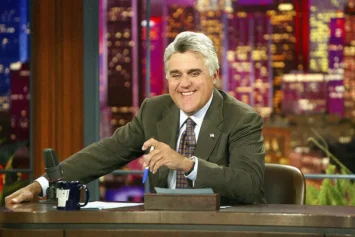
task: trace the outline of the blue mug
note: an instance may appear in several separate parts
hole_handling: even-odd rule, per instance
[[[58,201],[57,206],[57,210],[80,210],[81,207],[86,206],[89,200],[89,191],[86,186],[87,185],[82,184],[78,181],[58,181],[57,184],[57,188],[56,193]],[[83,204],[80,204],[81,190],[84,189],[85,191],[85,200]]]

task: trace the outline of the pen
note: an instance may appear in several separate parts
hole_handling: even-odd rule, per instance
[[[144,184],[148,176],[149,172],[149,167],[147,166],[144,171],[142,183]],[[154,150],[154,146],[151,146],[149,152],[149,153]]]

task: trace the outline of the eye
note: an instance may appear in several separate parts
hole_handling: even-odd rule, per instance
[[[172,78],[176,78],[176,79],[180,77],[180,74],[176,73],[174,73],[170,75]]]
[[[200,72],[199,71],[195,71],[190,74],[190,75],[194,77],[201,75],[200,74]]]

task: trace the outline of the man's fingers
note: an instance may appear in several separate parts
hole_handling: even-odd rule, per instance
[[[156,147],[159,142],[153,138],[150,139],[145,142],[144,143],[142,147],[142,150],[145,150],[152,146]]]
[[[163,157],[162,158],[156,161],[152,169],[153,171],[151,172],[156,173],[158,169],[162,166],[166,164],[166,159],[162,159]]]
[[[150,171],[154,173],[162,166],[166,166],[171,169],[176,169],[181,166],[180,164],[182,161],[183,156],[182,156],[174,150],[169,147],[170,146],[166,144],[158,141],[153,138],[152,138],[148,140],[143,144],[142,149],[145,150],[149,149],[150,147],[154,147],[154,150],[143,156],[143,166],[144,168],[149,167]]]
[[[19,190],[14,193],[10,195],[5,198],[5,204],[9,204],[14,203],[16,202],[16,197],[20,195],[21,191],[22,190]],[[14,201],[15,198],[15,202]]]
[[[5,204],[8,206],[15,204],[18,204],[22,202],[28,201],[32,201],[36,196],[40,194],[42,188],[38,182],[33,182],[27,186],[13,193],[5,198]]]
[[[33,199],[33,195],[30,191],[22,189],[5,198],[5,201],[6,205],[17,204],[18,204],[25,201],[29,201]]]
[[[22,192],[17,196],[11,199],[12,203],[16,203],[14,204],[20,203],[25,201],[29,201],[32,200],[33,194],[28,191],[24,191]]]
[[[163,155],[162,155],[159,153],[155,155],[151,161],[149,167],[150,167],[150,171],[153,173],[155,173],[161,165],[159,165],[161,160],[164,158]]]
[[[143,166],[145,167],[149,166],[150,168],[151,164],[150,163],[151,161],[160,151],[156,149],[152,149],[152,151],[150,153],[143,156]]]

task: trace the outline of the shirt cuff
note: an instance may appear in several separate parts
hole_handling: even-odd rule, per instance
[[[186,176],[185,177],[193,181],[195,181],[197,177],[198,163],[198,161],[197,157],[192,157],[194,162],[194,166],[192,171]]]
[[[42,197],[45,197],[46,195],[46,191],[49,186],[49,182],[45,177],[41,176],[42,177],[37,178],[35,181],[39,183],[42,188]]]

